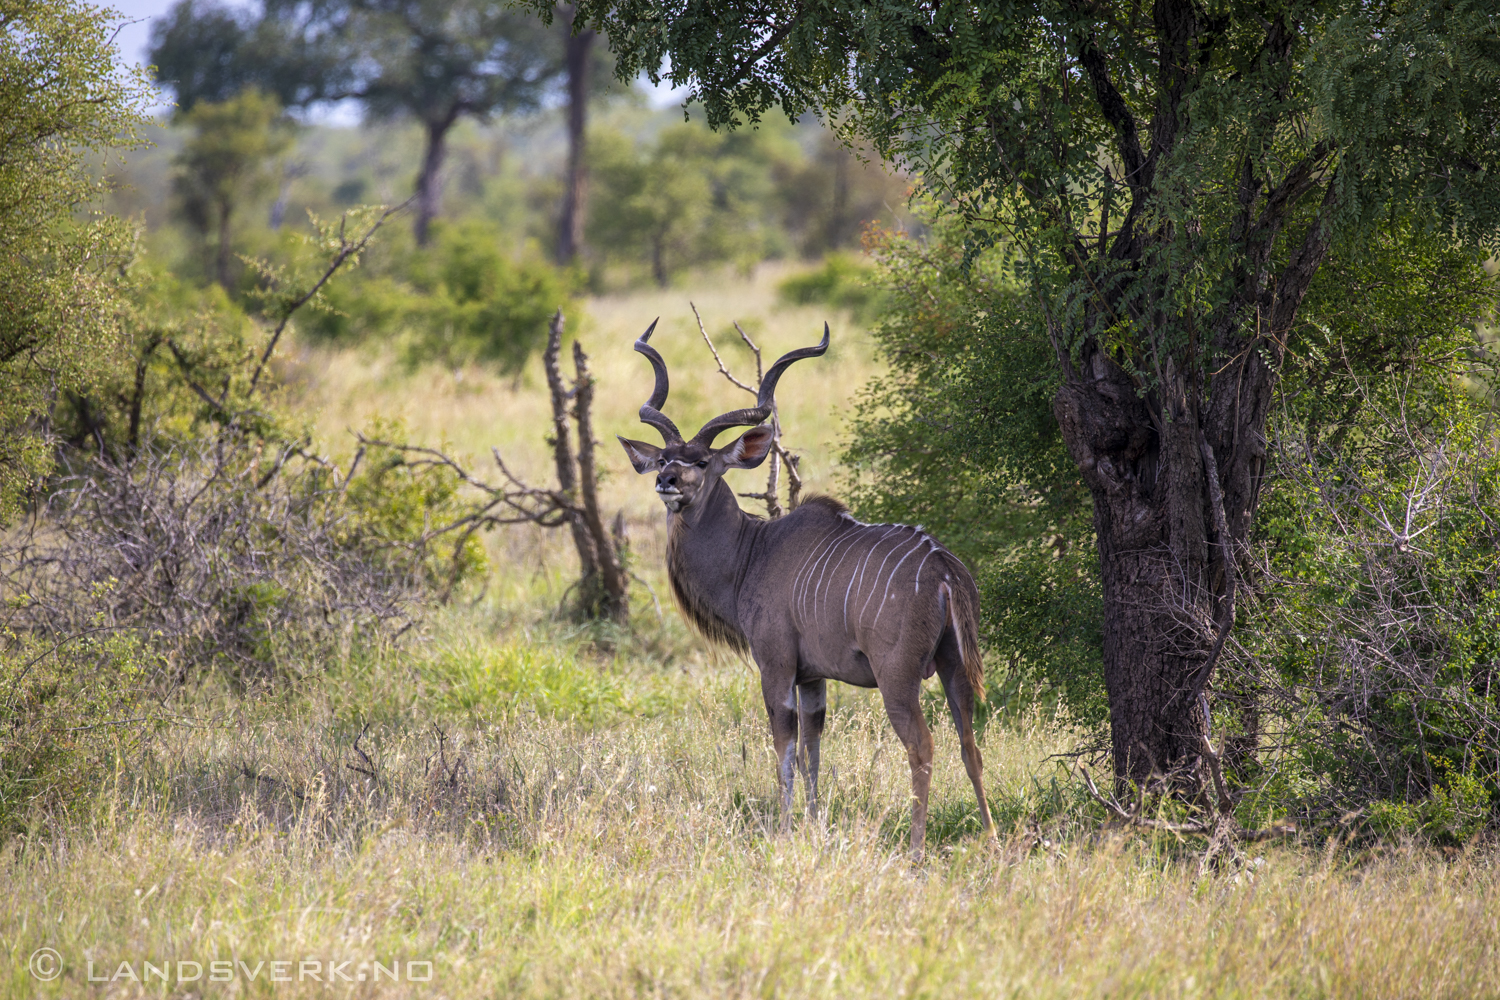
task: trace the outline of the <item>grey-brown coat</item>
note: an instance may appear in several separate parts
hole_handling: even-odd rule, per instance
[[[771,428],[756,425],[728,445],[714,449],[713,439],[727,427],[761,424],[769,415],[779,375],[795,360],[822,355],[828,347],[827,326],[821,344],[783,355],[763,378],[757,406],[715,417],[688,442],[660,411],[669,390],[665,364],[649,342],[655,323],[634,346],[653,363],[657,384],[640,417],[663,433],[665,447],[620,438],[637,472],[656,474],[656,491],[670,512],[668,570],[675,597],[688,620],[707,638],[750,653],[758,667],[778,759],[783,821],[789,823],[796,766],[802,764],[809,811],[816,814],[820,740],[826,714],[826,681],[835,680],[879,690],[890,721],[908,751],[913,786],[912,851],[922,852],[934,745],[919,703],[921,681],[936,674],[943,685],[986,835],[995,836],[982,783],[982,759],[972,731],[974,696],[982,693],[983,669],[977,642],[978,590],[963,563],[917,526],[864,524],[835,499],[815,495],[785,516],[768,521],[743,512],[722,476],[729,469],[758,467],[771,448]]]

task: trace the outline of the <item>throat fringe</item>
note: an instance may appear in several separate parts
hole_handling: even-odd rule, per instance
[[[676,518],[672,523],[668,538],[667,563],[669,578],[675,602],[691,626],[707,640],[726,646],[742,654],[750,652],[748,640],[736,625],[719,616],[694,588],[690,577],[681,561],[681,537],[686,531],[683,520]]]

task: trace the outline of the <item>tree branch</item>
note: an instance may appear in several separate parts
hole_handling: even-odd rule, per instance
[[[1079,46],[1079,60],[1088,75],[1095,99],[1104,117],[1115,128],[1117,145],[1125,172],[1123,178],[1137,201],[1143,200],[1149,193],[1152,177],[1140,143],[1138,125],[1127,103],[1110,78],[1104,57],[1091,38]]]
[[[341,230],[339,251],[313,286],[289,305],[277,325],[260,358],[249,384],[249,391],[253,393],[274,350],[293,314],[314,297],[350,257],[362,251],[369,241],[391,216],[406,208],[417,197],[413,196],[400,204],[387,209],[369,228],[362,236],[352,242],[346,241]]]

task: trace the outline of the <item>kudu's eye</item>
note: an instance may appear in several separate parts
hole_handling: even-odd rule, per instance
[[[700,461],[696,464],[698,468],[706,468],[708,463],[705,459],[704,461]]]

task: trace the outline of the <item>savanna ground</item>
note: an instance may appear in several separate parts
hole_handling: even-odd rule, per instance
[[[489,583],[389,649],[360,651],[336,662],[292,664],[294,681],[246,693],[208,681],[164,705],[153,722],[105,719],[76,733],[94,768],[69,809],[35,813],[0,865],[0,931],[6,996],[903,996],[1500,997],[1500,895],[1494,846],[1483,842],[1446,850],[1319,835],[1251,847],[1244,856],[1200,872],[1201,843],[1106,828],[1064,757],[1089,735],[1036,705],[993,705],[981,739],[1001,845],[987,848],[935,684],[928,705],[938,742],[928,857],[915,867],[906,857],[908,766],[873,693],[834,686],[824,747],[824,814],[777,833],[773,758],[753,667],[702,646],[667,605],[658,616],[646,583],[663,599],[661,509],[609,438],[650,434],[635,418],[651,374],[629,345],[653,317],[675,380],[667,411],[685,429],[744,399],[714,371],[686,303],[694,298],[727,361],[743,376],[754,369],[729,324],[738,318],[771,356],[817,339],[821,313],[774,305],[772,269],[754,280],[590,300],[581,334],[600,384],[596,429],[606,464],[605,507],[627,512],[636,583],[632,631],[576,626],[554,616],[571,576],[566,538],[527,526],[492,535]],[[303,345],[290,351],[280,373],[289,393],[330,447],[353,447],[345,429],[400,420],[408,440],[442,443],[483,470],[492,444],[534,482],[547,479],[547,400],[537,361],[518,380],[433,368],[410,372],[377,351],[330,353]],[[835,489],[844,404],[874,370],[867,341],[837,315],[829,357],[794,369],[780,389],[781,417],[810,489]],[[44,947],[61,959],[60,974],[43,982],[27,964]],[[746,491],[763,488],[757,474],[740,473]]]

